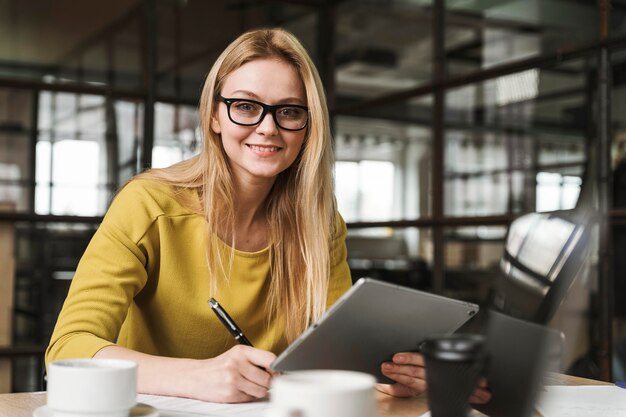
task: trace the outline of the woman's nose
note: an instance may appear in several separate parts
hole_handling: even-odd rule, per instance
[[[266,135],[276,135],[278,132],[278,127],[275,122],[274,118],[271,112],[268,112],[262,119],[257,127],[257,132]]]

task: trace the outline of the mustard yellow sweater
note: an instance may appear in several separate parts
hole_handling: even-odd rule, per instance
[[[204,244],[205,222],[202,216],[193,213],[180,204],[169,186],[146,180],[133,180],[118,194],[81,259],[46,352],[46,362],[66,358],[91,357],[103,347],[115,344],[145,353],[169,357],[208,358],[221,354],[236,343],[208,306],[207,301],[211,296]],[[218,284],[217,299],[239,325],[255,347],[278,353],[286,347],[283,327],[276,323],[266,323],[264,315],[269,271],[269,248],[256,252],[236,251],[230,284],[226,284],[223,276],[216,277]],[[338,217],[341,226],[339,235],[333,238],[331,249],[331,272],[327,306],[331,304],[352,285],[346,259],[346,224]],[[223,244],[224,256],[231,249]]]

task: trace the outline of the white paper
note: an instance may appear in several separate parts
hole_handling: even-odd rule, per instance
[[[148,404],[158,409],[159,413],[159,417],[219,417],[256,417],[265,416],[269,411],[269,401],[259,401],[250,403],[232,404],[213,403],[183,398],[140,394],[138,397],[138,402]]]
[[[586,386],[546,386],[540,397],[539,401],[536,407],[539,412],[545,417],[626,417],[626,389],[621,388],[613,385],[588,385]]]

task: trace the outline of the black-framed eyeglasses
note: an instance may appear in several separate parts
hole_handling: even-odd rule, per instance
[[[227,106],[228,114],[229,118],[233,123],[244,126],[253,126],[259,124],[265,117],[269,113],[271,113],[274,121],[278,127],[285,130],[292,131],[298,131],[303,129],[307,126],[308,120],[308,107],[300,105],[289,104],[277,105],[268,105],[258,101],[246,99],[232,98],[225,98],[219,95],[218,100],[224,102]]]

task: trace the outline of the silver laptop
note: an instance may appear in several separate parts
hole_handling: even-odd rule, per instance
[[[479,307],[474,304],[367,278],[360,278],[317,322],[312,325],[281,354],[272,364],[271,369],[280,372],[310,369],[335,369],[361,371],[373,374],[380,382],[393,383],[380,372],[381,363],[390,360],[396,352],[419,351],[421,342],[431,335],[452,333],[478,312]]]

